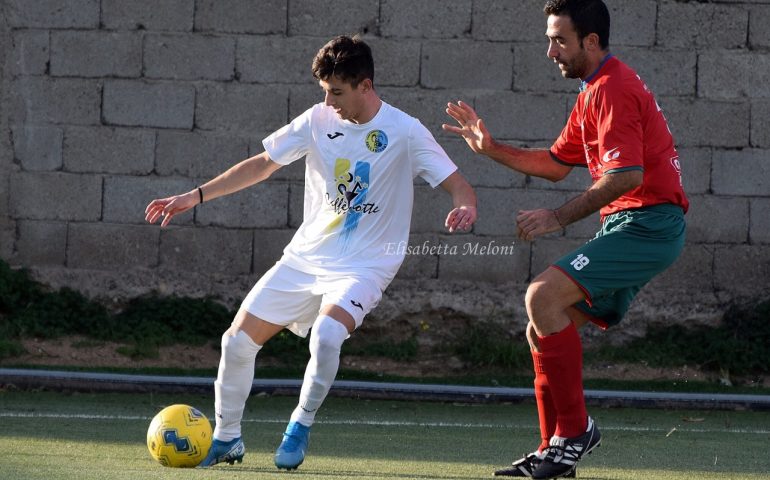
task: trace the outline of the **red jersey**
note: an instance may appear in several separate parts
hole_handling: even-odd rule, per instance
[[[596,72],[583,82],[583,86],[566,125],[550,150],[555,160],[570,166],[587,166],[594,182],[606,174],[636,169],[644,172],[642,185],[624,194],[600,210],[602,217],[623,210],[667,203],[681,206],[686,213],[689,204],[682,187],[680,165],[668,125],[654,97],[634,70],[609,54]]]

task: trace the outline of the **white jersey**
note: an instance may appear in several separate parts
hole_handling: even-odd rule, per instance
[[[413,179],[419,175],[434,188],[457,169],[430,133],[418,120],[383,102],[376,116],[366,124],[356,124],[340,118],[332,109],[319,102],[289,123],[263,140],[264,149],[275,163],[286,165],[305,156],[306,162],[303,222],[284,251],[283,262],[300,271],[320,275],[331,272],[356,274],[365,271],[375,274],[383,291],[395,275],[404,257],[404,248],[394,248],[408,242],[413,202]]]

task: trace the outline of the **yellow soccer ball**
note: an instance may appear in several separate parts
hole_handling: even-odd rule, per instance
[[[212,443],[212,427],[207,417],[194,407],[182,404],[176,404],[167,407],[160,411],[152,420],[147,433],[147,446],[152,457],[162,465],[168,467],[195,467],[205,458]]]

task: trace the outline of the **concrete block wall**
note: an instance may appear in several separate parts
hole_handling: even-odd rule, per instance
[[[592,236],[599,222],[595,216],[532,244],[517,241],[513,219],[517,210],[558,206],[588,186],[590,178],[581,168],[558,184],[516,174],[470,152],[462,141],[441,131],[446,101],[462,99],[475,106],[497,138],[527,146],[547,146],[559,134],[575,99],[577,83],[563,78],[547,56],[542,0],[150,0],[7,0],[1,3],[0,46],[0,256],[14,265],[31,268],[40,278],[54,285],[66,283],[99,297],[160,289],[175,277],[176,293],[222,294],[216,285],[240,286],[229,297],[238,298],[278,257],[302,218],[303,165],[286,167],[261,186],[204,205],[180,217],[167,230],[144,224],[143,209],[152,198],[186,191],[261,149],[262,138],[323,98],[309,71],[313,54],[333,35],[362,33],[375,51],[375,83],[383,99],[421,119],[455,160],[479,194],[479,220],[472,233],[448,236],[441,226],[451,203],[445,194],[416,181],[411,245],[445,246],[446,250],[409,255],[393,289],[428,285],[441,299],[460,284],[482,295],[496,289],[514,291],[518,303],[523,286],[554,259]],[[656,94],[679,146],[685,186],[691,198],[687,251],[679,262],[647,288],[649,297],[683,299],[677,308],[689,311],[688,301],[720,304],[737,297],[766,295],[770,290],[770,34],[770,0],[724,0],[705,3],[668,0],[607,0],[612,16],[611,51],[632,65]],[[656,316],[656,309],[638,315]]]

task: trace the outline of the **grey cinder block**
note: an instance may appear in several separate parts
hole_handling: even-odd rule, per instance
[[[50,57],[49,46],[49,31],[45,30],[17,30],[12,33],[13,51],[12,58],[11,73],[18,75],[42,75],[46,73]]]
[[[160,251],[159,255],[161,267],[182,271],[189,271],[203,273],[210,275],[237,275],[250,273],[251,267],[253,233],[247,230],[234,230],[215,228],[201,228],[175,227],[161,230]]]
[[[196,223],[200,225],[236,228],[279,228],[288,226],[288,214],[289,188],[287,183],[281,182],[264,182],[225,197],[213,200],[197,207],[196,218]]]
[[[770,243],[770,198],[752,198],[750,201],[750,240],[752,244],[760,243],[765,244]]]
[[[62,153],[63,131],[60,127],[30,126],[21,126],[13,129],[12,138],[15,158],[19,160],[23,169],[29,171],[54,171],[62,168]]]
[[[658,102],[661,107],[678,146],[748,147],[749,139],[750,104],[748,101],[695,99],[679,97],[658,98]]]
[[[16,254],[14,260],[24,265],[64,265],[66,257],[67,229],[67,223],[63,222],[37,221],[24,221],[17,222],[18,236],[16,243]]]
[[[195,6],[195,0],[133,0],[129,2],[124,0],[101,0],[101,18],[105,28],[117,30],[179,31],[192,31]]]
[[[211,31],[232,33],[255,34],[270,34],[285,33],[287,28],[287,16],[288,0],[260,0],[257,5],[253,1],[245,0],[196,0],[195,5],[195,30],[207,32]]]
[[[152,200],[185,193],[193,189],[196,185],[192,179],[176,177],[163,177],[145,176],[141,177],[127,176],[108,176],[104,181],[104,221],[113,223],[130,224],[145,224],[145,209]],[[194,209],[173,217],[171,225],[183,225],[193,223]]]
[[[178,34],[146,35],[144,43],[144,74],[145,78],[184,80],[213,80],[226,81],[232,79],[235,74],[235,39],[231,37],[182,33]]]
[[[246,83],[303,83],[312,84],[317,87],[317,81],[313,78],[311,68],[313,59],[318,49],[322,47],[325,41],[318,39],[310,39],[306,37],[285,37],[277,36],[262,36],[242,37],[238,39],[236,54],[238,72],[240,81]]]
[[[460,37],[469,33],[471,26],[472,0],[423,0],[416,2],[409,0],[383,0],[381,4],[380,17],[380,30],[383,37],[454,38]]]
[[[454,280],[494,282],[524,282],[528,279],[530,263],[530,244],[510,236],[446,235],[441,235],[440,242],[447,247],[441,249],[438,258],[438,278],[444,280]]]
[[[540,95],[509,92],[497,92],[488,94],[479,95],[476,100],[476,110],[495,139],[513,139],[522,141],[543,140],[553,141],[557,138],[563,127],[566,120],[564,109],[564,97],[557,95]]]
[[[745,46],[747,37],[749,16],[747,11],[742,5],[730,5],[687,3],[665,1],[660,3],[658,9],[657,40],[658,44],[667,47],[729,48],[735,48]]]
[[[97,28],[99,24],[100,10],[99,0],[10,0],[6,2],[6,12],[10,26],[18,28]]]
[[[706,195],[694,195],[689,197],[690,203],[690,208],[686,216],[687,226],[687,242],[692,243],[730,243],[737,244],[744,243],[748,240],[749,230],[749,202],[747,198]]]
[[[713,158],[712,187],[715,194],[748,196],[752,195],[759,196],[770,196],[770,150],[760,149],[744,149],[742,150],[715,150]]]
[[[9,203],[11,215],[17,219],[50,220],[97,221],[101,218],[102,202],[102,177],[95,175],[81,175],[62,173],[23,173],[11,174],[10,183],[10,199]]]
[[[74,127],[67,130],[64,136],[64,169],[71,172],[82,172],[124,174],[145,175],[150,173],[154,166],[154,158],[155,136],[154,132],[147,130],[101,127]]]
[[[751,145],[754,147],[762,147],[766,148],[770,147],[770,128],[767,126],[770,125],[770,100],[756,100],[751,102],[751,112],[750,116],[751,126]]]
[[[12,109],[9,114],[14,123],[47,124],[94,125],[100,124],[101,102],[101,87],[99,81],[88,79],[71,79],[43,77],[19,77],[13,81],[11,88],[15,94],[11,101]]]
[[[352,35],[358,33],[366,33],[377,28],[380,7],[379,0],[292,0],[288,18],[288,35],[293,36],[299,35],[310,36],[331,37],[337,35]]]
[[[700,54],[698,58],[698,96],[717,99],[742,97],[757,98],[770,98],[770,54],[755,51],[739,52],[732,50],[716,50]]]
[[[196,100],[196,127],[205,130],[213,130],[226,131],[241,134],[250,134],[256,131],[273,131],[283,126],[288,120],[288,89],[284,86],[271,86],[232,84],[205,84],[198,89]]]
[[[107,80],[104,85],[104,119],[107,124],[115,125],[191,129],[193,125],[193,116],[195,108],[195,89],[193,85],[166,83],[147,83],[142,81],[124,80]]]
[[[157,133],[156,161],[155,170],[160,175],[182,175],[193,178],[211,178],[225,171],[232,166],[248,157],[248,141],[242,137],[226,135],[200,131],[186,132],[164,130]]]
[[[72,268],[78,268],[104,270],[120,270],[141,267],[148,268],[157,266],[160,229],[150,226],[121,225],[102,223],[74,223],[69,225],[69,232],[67,250],[67,265]]]
[[[278,261],[282,257],[284,248],[287,246],[296,231],[293,229],[262,229],[254,231],[253,244],[253,249],[252,272],[257,275],[262,275]]]
[[[139,77],[142,73],[142,62],[141,37],[137,34],[129,32],[77,31],[53,31],[51,35],[50,72],[52,76],[79,77]]]
[[[464,40],[431,40],[423,43],[422,48],[421,71],[421,84],[428,88],[494,89],[503,90],[512,88],[513,80],[513,54],[511,46],[507,44],[475,42]]]
[[[544,44],[548,41],[544,34],[546,27],[546,18],[542,11],[544,2],[540,0],[500,1],[490,0],[477,0],[473,2],[472,37],[480,40],[526,42],[540,42]]]

